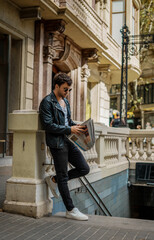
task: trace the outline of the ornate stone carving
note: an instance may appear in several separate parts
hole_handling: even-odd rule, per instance
[[[65,26],[66,22],[65,21],[61,19],[56,19],[58,20],[49,20],[45,21],[44,25],[45,27],[45,31],[51,33],[53,33],[57,31],[57,32],[62,33],[65,31]]]
[[[59,33],[55,33],[51,36],[53,37],[52,42],[53,53],[54,53],[53,59],[55,60],[59,60],[64,53],[65,42],[64,35],[58,34]]]
[[[106,84],[110,84],[109,85],[111,84],[110,73],[110,64],[101,64],[98,66],[98,70],[100,73],[100,81],[102,81]]]
[[[88,62],[97,62],[98,60],[97,50],[98,51],[96,48],[86,48],[88,49],[83,49],[82,51],[82,55],[83,59],[88,60]]]
[[[64,36],[61,34],[64,32],[65,28],[65,21],[61,19],[57,19],[59,20],[48,20],[44,22],[44,26],[45,34],[44,32],[45,41],[44,39],[45,44],[43,48],[44,62],[52,63],[52,60],[55,59],[59,59],[62,54],[64,51]]]
[[[90,76],[90,69],[89,69],[87,64],[85,64],[82,66],[81,75],[81,81],[88,81],[88,79]]]
[[[81,66],[81,53],[79,49],[73,44],[73,42],[67,38],[65,38],[64,49],[64,51],[61,51],[59,55],[59,59],[57,61],[55,58],[54,63],[61,71],[68,72],[72,70],[77,68],[77,67]],[[56,52],[55,46],[54,49]]]
[[[53,52],[53,50],[51,46],[49,44],[48,46],[44,46],[43,49],[43,53],[44,63],[48,63],[52,64]]]
[[[64,32],[65,28],[65,21],[61,19],[57,19],[59,20],[49,20],[45,21],[44,25],[45,31],[45,45],[49,45],[48,46],[44,48],[47,49],[43,51],[48,54],[46,54],[46,57],[49,61],[51,54],[49,56],[48,53],[52,53],[52,59],[53,59],[55,66],[57,66],[61,71],[68,72],[80,66],[81,66],[81,53],[78,47],[67,37],[63,34],[62,33]]]

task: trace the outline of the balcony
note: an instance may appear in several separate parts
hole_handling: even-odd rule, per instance
[[[112,72],[112,84],[120,82],[121,55],[121,46],[114,40],[110,34],[110,18],[109,5],[108,7],[103,3],[101,7],[97,13],[85,0],[65,0],[61,1],[55,0],[50,0],[46,1],[42,0],[38,1],[39,0],[34,1],[26,0],[21,1],[17,0],[11,0],[14,4],[13,7],[17,6],[18,10],[20,9],[21,13],[25,12],[27,17],[31,16],[34,21],[41,18],[45,20],[62,19],[66,22],[65,30],[64,34],[74,41],[81,49],[90,48],[95,48],[98,50],[99,62],[101,64],[106,64],[110,65],[110,69]],[[128,80],[131,81],[137,78],[140,74],[139,69],[139,60],[135,57],[130,60],[129,64],[128,75]],[[22,14],[22,18],[24,17]]]

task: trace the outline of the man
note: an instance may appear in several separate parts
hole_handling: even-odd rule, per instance
[[[71,91],[72,80],[67,74],[63,73],[59,73],[55,75],[53,80],[54,90],[47,96],[43,99],[40,105],[40,117],[41,121],[46,133],[46,142],[50,149],[54,162],[56,172],[56,176],[50,176],[45,179],[52,192],[55,197],[58,197],[56,190],[58,183],[58,188],[63,200],[65,206],[67,210],[66,213],[66,217],[78,220],[88,220],[88,216],[87,216],[82,213],[75,207],[71,198],[70,193],[68,187],[68,180],[69,180],[83,176],[89,173],[89,167],[83,156],[79,150],[67,137],[70,133],[79,134],[85,132],[85,127],[80,125],[76,124],[71,120],[70,107],[69,103],[66,98],[67,94]],[[74,168],[68,171],[67,168],[69,162]]]
[[[119,127],[120,123],[120,116],[118,112],[116,114],[116,118],[112,119],[111,124],[110,122],[110,127]],[[124,125],[124,121],[122,120],[121,124]]]

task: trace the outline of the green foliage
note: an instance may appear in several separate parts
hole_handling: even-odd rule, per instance
[[[154,20],[154,1],[152,0],[141,0],[140,18],[140,33],[143,34],[154,33],[154,22],[153,24]]]

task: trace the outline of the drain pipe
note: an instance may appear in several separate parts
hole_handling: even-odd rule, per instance
[[[5,135],[5,139],[7,142],[8,127],[8,123],[9,107],[9,99],[10,85],[10,81],[11,65],[11,35],[6,35],[7,40],[8,44],[8,48],[7,61],[7,78],[6,93],[6,120]],[[5,154],[6,152],[6,143],[5,145]]]

